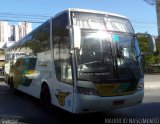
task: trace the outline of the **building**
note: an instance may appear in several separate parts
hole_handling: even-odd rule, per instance
[[[32,30],[32,27],[31,23],[25,22],[18,23],[18,25],[13,25],[12,23],[12,25],[5,21],[0,21],[0,75],[2,75],[2,73],[1,73],[4,66],[4,62],[5,58],[4,53],[4,49],[12,45],[23,37],[27,34]]]
[[[32,26],[31,23],[24,22],[20,22],[18,25],[18,29],[20,29],[17,31],[20,31],[16,34],[20,36],[16,38],[20,39],[30,32],[32,30]]]
[[[2,21],[0,21],[0,48],[2,48],[4,44],[8,41],[8,22]]]
[[[7,23],[9,22],[4,21],[0,21],[0,48],[5,48],[10,46],[23,37],[27,34],[32,30],[32,24],[27,22],[19,22],[18,25],[13,25],[13,24],[11,25]]]

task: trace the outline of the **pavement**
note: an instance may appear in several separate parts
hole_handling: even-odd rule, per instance
[[[160,89],[160,74],[145,74],[144,81],[144,89],[149,90],[153,90]]]
[[[145,74],[144,81],[144,95],[146,98],[150,98],[148,97],[149,95],[151,99],[152,98],[159,96],[157,97],[160,97],[160,74]]]

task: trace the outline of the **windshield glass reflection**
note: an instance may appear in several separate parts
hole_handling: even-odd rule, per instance
[[[82,80],[89,80],[96,81],[105,80],[105,81],[110,80],[114,80],[129,79],[127,78],[134,79],[138,78],[143,75],[141,75],[140,62],[137,56],[139,54],[135,44],[135,39],[133,36],[123,35],[117,35],[109,33],[105,31],[93,30],[82,29],[81,34],[81,45],[80,50],[76,52],[77,60],[77,66],[78,78]]]

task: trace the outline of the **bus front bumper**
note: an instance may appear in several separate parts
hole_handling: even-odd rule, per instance
[[[75,93],[74,96],[74,102],[73,113],[83,113],[98,112],[102,112],[111,110],[119,108],[127,107],[136,105],[143,102],[142,101],[144,96],[144,90],[140,90],[142,91],[138,91],[133,94],[122,96],[103,97],[90,95],[86,95]]]

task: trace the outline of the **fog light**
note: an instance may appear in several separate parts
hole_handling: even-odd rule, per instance
[[[140,83],[142,84],[138,84],[137,89],[137,91],[143,90],[144,88],[144,83]]]
[[[76,93],[87,95],[97,95],[97,94],[96,90],[92,88],[80,87],[76,87],[75,90]]]

